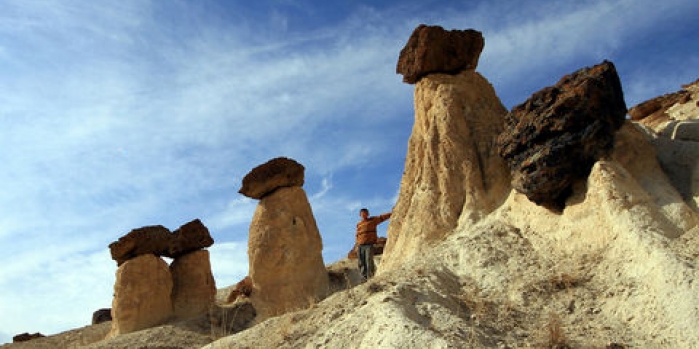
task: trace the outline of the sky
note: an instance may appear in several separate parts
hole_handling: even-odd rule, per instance
[[[392,0],[278,1],[4,0],[0,4],[0,240],[0,343],[9,342],[13,335],[23,332],[53,334],[90,324],[92,311],[111,306],[116,267],[107,246],[136,227],[161,224],[172,230],[198,217],[209,229],[216,243],[210,248],[213,273],[219,288],[234,284],[247,274],[247,241],[249,225],[257,202],[238,194],[243,176],[256,166],[278,156],[292,157],[306,167],[305,186],[324,243],[323,258],[327,264],[343,258],[352,247],[359,208],[366,207],[376,214],[389,211],[396,201],[414,116],[412,87],[394,72],[399,53],[415,27],[422,23],[452,29],[475,29],[482,32],[486,43],[477,70],[491,82],[508,110],[572,71],[610,59],[617,67],[628,107],[676,89],[699,78],[699,4],[696,0],[460,1]],[[385,236],[386,224],[380,226],[379,235]]]

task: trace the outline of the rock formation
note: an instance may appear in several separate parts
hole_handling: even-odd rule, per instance
[[[203,225],[198,218],[180,227],[180,228],[173,233],[161,225],[144,227],[135,229],[130,232],[109,245],[111,256],[120,265],[127,260],[134,258],[140,255],[149,254],[174,258],[184,254],[211,246],[214,242],[207,228]]]
[[[171,233],[168,229],[161,225],[149,226],[134,229],[124,236],[109,245],[111,256],[119,265],[130,259],[135,258],[141,255],[150,254],[154,254],[158,256],[164,256],[168,255],[169,244]]]
[[[684,85],[682,90],[657,97],[639,104],[629,109],[629,114],[632,120],[637,121],[659,133],[661,133],[670,123],[680,121],[697,119],[696,111],[699,106],[699,80],[690,84]]]
[[[230,292],[226,298],[226,303],[232,303],[242,296],[248,297],[251,295],[253,288],[252,279],[247,275],[243,280],[239,281],[235,286]]]
[[[244,182],[242,187],[253,188],[259,186],[265,190],[252,190],[262,197],[256,209],[250,226],[248,247],[249,265],[249,274],[253,287],[251,298],[260,319],[305,307],[326,295],[328,290],[328,277],[322,258],[322,241],[305,191],[299,186],[291,186],[291,183],[303,183],[303,177],[290,180],[278,180],[292,177],[279,174],[286,172],[275,165],[271,164],[285,163],[296,169],[293,173],[298,173],[301,168],[294,160],[287,159],[277,161],[273,160],[255,169],[244,178],[258,178],[259,180]],[[250,192],[241,188],[241,192]]]
[[[93,312],[92,321],[92,325],[101,324],[99,323],[107,322],[112,320],[111,313],[111,308],[103,308]]]
[[[388,240],[379,271],[400,267],[402,261],[410,258],[427,244],[440,240],[460,224],[468,224],[477,220],[497,207],[510,190],[509,173],[505,164],[496,152],[495,139],[503,129],[506,111],[489,82],[474,70],[473,63],[478,61],[480,50],[470,51],[477,57],[461,56],[463,67],[471,67],[455,75],[442,74],[438,72],[422,77],[415,86],[415,121],[408,145],[406,162],[398,199],[388,229]],[[452,34],[445,33],[443,40],[431,39],[439,43],[449,41]],[[430,50],[431,41],[420,42],[425,50]],[[452,73],[451,69],[447,69],[444,73]]]
[[[25,342],[39,338],[42,338],[46,336],[38,332],[33,334],[25,333],[20,334],[13,336],[13,343]]]
[[[198,219],[196,219],[175,230],[171,236],[168,252],[168,257],[175,259],[183,255],[203,249],[213,245],[214,242],[207,227]]]
[[[650,138],[656,151],[657,157],[663,169],[686,202],[695,210],[699,210],[699,79],[693,83],[684,85],[683,90],[655,98],[631,108],[629,113],[643,125],[654,131]]]
[[[304,167],[293,159],[281,157],[271,160],[255,168],[244,177],[242,182],[242,186],[239,193],[254,199],[259,199],[279,188],[286,187],[302,187],[304,183]]]
[[[198,218],[185,224],[172,233],[164,226],[152,226],[135,229],[109,245],[111,254],[119,266],[117,273],[112,310],[112,329],[109,336],[115,336],[162,324],[170,319],[188,319],[206,314],[210,307],[214,302],[216,288],[211,269],[208,251],[202,249],[212,245],[213,241],[208,230]],[[160,256],[175,258],[170,267]]]
[[[536,203],[551,208],[562,209],[571,191],[574,180],[586,178],[593,164],[612,149],[615,131],[625,122],[626,109],[621,84],[613,64],[606,61],[596,66],[582,69],[561,79],[555,86],[546,88],[534,94],[524,103],[514,107],[507,116],[505,130],[498,139],[499,152],[507,161],[511,170],[513,187]]]
[[[171,298],[173,285],[172,277],[166,262],[153,254],[144,254],[123,263],[117,270],[112,307],[112,328],[109,337],[140,330],[162,324],[173,315],[173,310]]]
[[[172,297],[172,304],[175,317],[182,319],[192,318],[207,314],[210,307],[214,302],[216,291],[216,286],[212,273],[209,255],[209,251],[205,250],[199,250],[179,257],[174,260],[170,266],[173,282]]]
[[[481,33],[472,29],[466,30],[455,30],[447,31],[439,26],[420,25],[414,31],[405,46],[401,51],[397,65],[397,73],[403,75],[403,81],[410,84],[414,84],[424,76],[433,73],[440,73],[457,74],[462,71],[475,69],[484,46],[484,40]]]

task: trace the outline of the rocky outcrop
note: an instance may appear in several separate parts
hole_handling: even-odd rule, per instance
[[[198,218],[180,227],[180,228],[173,233],[169,230],[161,225],[138,228],[131,231],[127,234],[109,245],[111,256],[120,265],[128,260],[144,254],[152,254],[171,258],[175,258],[184,254],[211,246],[214,242],[208,230]]]
[[[20,334],[13,336],[13,343],[24,342],[25,342],[39,338],[45,337],[46,336],[38,332],[33,334],[25,333]]]
[[[264,196],[257,206],[250,227],[248,249],[250,278],[253,286],[251,298],[260,319],[307,307],[312,302],[324,297],[328,290],[328,277],[322,257],[322,241],[311,208],[304,190],[299,187],[288,187],[278,189],[271,194]]]
[[[665,172],[686,203],[699,212],[699,79],[693,83],[683,86],[684,90],[655,98],[632,108],[630,114],[638,116],[641,112],[653,111],[648,115],[638,122],[654,131],[650,138],[655,150],[657,158]]]
[[[462,71],[476,68],[479,58],[484,46],[484,40],[481,32],[473,30],[455,30],[447,31],[439,26],[420,25],[414,31],[405,46],[401,51],[397,65],[396,72],[403,75],[403,81],[410,84],[414,84],[427,74],[438,73],[457,74]]]
[[[150,254],[144,254],[125,262],[117,269],[112,306],[112,327],[109,337],[140,330],[162,324],[173,315],[173,309],[171,299],[173,284],[172,278],[167,263],[157,256]]]
[[[304,183],[304,167],[293,159],[283,157],[279,157],[271,160],[255,168],[244,177],[242,182],[242,186],[239,193],[248,197],[256,199],[260,199],[279,188],[296,186],[301,187]]]
[[[675,92],[666,94],[641,103],[629,109],[629,115],[633,121],[637,121],[661,134],[671,123],[686,120],[697,119],[696,111],[699,107],[699,80],[683,86],[683,89]]]
[[[554,86],[546,88],[534,94],[524,103],[514,107],[507,116],[505,130],[498,139],[499,151],[510,167],[513,187],[534,202],[549,208],[561,209],[571,192],[573,182],[577,179],[586,178],[595,162],[610,151],[613,145],[615,132],[625,121],[626,109],[620,81],[613,64],[606,61],[591,68],[585,68],[563,78]]]
[[[112,320],[111,313],[111,308],[103,308],[93,312],[91,325],[94,325],[110,321]]]
[[[209,253],[207,250],[199,250],[179,257],[173,261],[170,267],[173,282],[172,297],[172,306],[175,317],[182,319],[192,318],[207,314],[210,306],[214,303],[216,291],[215,281],[212,274]]]

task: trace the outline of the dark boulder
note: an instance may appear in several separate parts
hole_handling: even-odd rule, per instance
[[[39,338],[45,337],[45,335],[38,333],[31,334],[27,333],[24,333],[16,335],[13,338],[13,342],[16,343],[20,342],[24,342],[32,340]]]
[[[625,121],[626,106],[620,81],[615,68],[611,62],[606,61],[591,68],[584,68],[564,77],[555,85],[535,93],[524,103],[514,107],[506,117],[505,129],[498,139],[499,154],[507,161],[512,175],[512,185],[518,191],[526,195],[531,201],[549,208],[562,209],[576,179],[586,178],[595,162],[610,151],[613,145],[615,133]]]
[[[169,255],[170,240],[172,234],[168,229],[161,225],[143,227],[131,230],[129,233],[109,245],[110,251],[112,258],[120,265],[129,260],[143,254],[154,254],[158,256],[165,256]]]
[[[214,241],[208,229],[199,219],[196,219],[182,226],[173,233],[170,240],[167,257],[176,258],[182,255],[205,248],[213,245]]]
[[[182,226],[173,233],[162,225],[150,226],[134,229],[124,236],[109,245],[111,255],[114,260],[120,265],[127,261],[140,255],[149,254],[173,258],[211,246],[214,242],[208,230],[199,219],[196,219]]]
[[[397,65],[396,72],[403,75],[403,81],[410,84],[414,84],[423,76],[434,73],[456,74],[467,69],[475,69],[484,46],[484,39],[481,32],[472,29],[464,30],[454,30],[448,31],[439,26],[429,26],[422,24],[415,29],[405,46],[401,51]]]
[[[269,161],[252,169],[242,180],[242,186],[238,193],[251,198],[259,199],[281,187],[292,187],[296,186],[301,187],[304,183],[304,174],[305,168],[295,160],[283,157],[279,157]]]
[[[111,308],[103,308],[93,312],[92,319],[92,325],[100,324],[101,323],[105,322],[112,321]]]

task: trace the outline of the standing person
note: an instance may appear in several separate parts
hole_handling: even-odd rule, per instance
[[[359,213],[359,214],[362,219],[357,223],[356,232],[356,242],[359,268],[361,273],[365,280],[367,280],[374,275],[375,270],[374,259],[373,246],[377,241],[377,226],[391,217],[392,212],[382,214],[378,216],[370,216],[368,208],[362,208]]]

